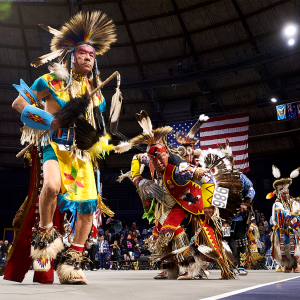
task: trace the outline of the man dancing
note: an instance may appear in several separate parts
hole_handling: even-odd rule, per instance
[[[94,90],[100,83],[96,55],[105,53],[116,40],[114,23],[100,12],[96,11],[91,13],[80,12],[58,30],[44,25],[39,25],[54,35],[51,44],[51,53],[43,56],[31,63],[35,68],[58,57],[58,62],[50,65],[51,73],[44,75],[35,81],[30,90],[21,80],[21,86],[16,86],[20,93],[19,97],[13,102],[13,108],[21,113],[21,119],[24,125],[21,141],[34,142],[38,146],[42,132],[43,185],[39,200],[39,223],[35,226],[32,240],[31,256],[34,260],[33,266],[35,271],[46,272],[50,269],[51,261],[64,247],[52,222],[55,209],[59,204],[61,212],[70,209],[78,211],[74,240],[68,250],[63,253],[57,271],[61,283],[88,283],[80,267],[86,262],[82,254],[85,242],[92,227],[93,213],[97,208],[98,195],[95,181],[94,170],[98,168],[96,158],[104,151],[112,150],[112,145],[108,145],[102,113],[105,109],[106,104],[101,92]],[[45,110],[40,109],[44,105]]]
[[[281,178],[280,170],[273,165],[272,170],[273,176],[278,179],[274,181],[273,186],[275,190],[274,192],[268,194],[266,198],[270,199],[276,195],[276,199],[272,211],[272,220],[275,225],[272,237],[272,255],[280,266],[278,271],[281,272],[281,267],[285,268],[284,272],[288,273],[293,271],[298,273],[297,263],[299,263],[300,258],[300,253],[299,238],[298,234],[300,225],[300,218],[299,214],[300,208],[300,204],[299,199],[292,198],[289,193],[289,187],[292,183],[292,179],[297,177],[299,174],[299,168],[295,170],[290,174],[290,178]]]
[[[211,248],[203,246],[202,248],[190,247],[189,237],[181,225],[182,221],[188,216],[197,216],[199,219],[191,233],[194,234],[205,219],[210,220],[213,215],[215,210],[211,203],[214,187],[213,177],[208,170],[197,167],[180,159],[180,157],[169,152],[166,146],[162,141],[168,133],[172,131],[171,127],[167,126],[153,130],[150,118],[144,110],[137,117],[139,123],[144,131],[142,134],[132,139],[128,142],[123,142],[114,148],[115,152],[122,153],[127,151],[134,145],[144,143],[148,145],[146,154],[138,154],[133,157],[131,168],[131,177],[134,184],[138,187],[139,193],[142,199],[149,199],[156,198],[157,202],[155,212],[155,226],[153,232],[153,236],[154,246],[152,247],[153,257],[163,261],[162,265],[163,269],[168,269],[154,277],[155,279],[176,278],[179,280],[187,279],[191,279],[199,275],[205,264],[201,259],[199,251],[205,249],[205,255],[218,259],[220,256],[225,261],[222,273],[222,278],[232,278],[221,241],[216,238],[212,229],[210,232],[214,238],[210,243]],[[143,179],[140,172],[141,164],[149,165],[153,180],[156,176],[157,184],[152,181]],[[198,184],[196,182],[202,183],[202,187]],[[200,215],[204,216],[202,220]]]

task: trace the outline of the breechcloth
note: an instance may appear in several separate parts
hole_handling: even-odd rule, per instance
[[[180,227],[180,224],[186,216],[187,212],[177,204],[172,208],[172,209],[166,219],[163,225],[162,225],[158,222],[155,226],[153,230],[153,236],[155,241],[157,239],[159,234],[165,233],[167,232],[174,233],[174,238],[184,230]]]

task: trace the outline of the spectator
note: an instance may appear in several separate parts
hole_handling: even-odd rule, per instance
[[[137,260],[140,256],[141,252],[141,247],[139,243],[137,238],[134,238],[135,245],[134,250],[134,255]]]
[[[112,251],[111,260],[113,262],[117,262],[117,265],[119,265],[119,257],[120,253],[119,255],[120,247],[118,245],[118,241],[116,240],[113,241],[115,242],[111,245],[110,246],[112,247]],[[110,267],[111,269],[112,267],[112,263]]]
[[[268,222],[266,220],[265,216],[262,216],[262,220],[263,224],[267,229],[268,227]]]
[[[133,224],[131,228],[131,231],[134,232],[138,229],[137,224],[136,226],[136,222],[133,222]]]
[[[134,240],[132,239],[131,235],[128,235],[126,240],[124,240],[122,244],[122,248],[123,248],[125,253],[124,256],[126,260],[127,256],[133,256],[134,250],[134,248],[136,244]]]
[[[110,230],[106,230],[104,235],[104,239],[109,242],[111,241],[111,233],[108,231]]]
[[[266,230],[265,226],[264,226],[263,222],[260,222],[259,225],[258,230],[259,228],[260,240],[261,242],[265,242]]]
[[[259,210],[255,210],[255,216],[256,224],[259,224],[261,221],[261,214],[257,211]]]
[[[113,243],[115,240],[118,241],[120,240],[120,237],[117,231],[115,231],[116,232],[112,235],[112,239]]]
[[[121,234],[121,236],[118,242],[119,246],[122,247],[123,242],[125,239],[124,234]]]
[[[1,262],[3,258],[3,257],[2,253],[1,248],[3,245],[3,240],[0,240],[0,264]]]
[[[10,244],[9,246],[8,240],[5,240],[3,246],[2,244],[1,249],[2,259],[6,258],[9,252]]]
[[[124,230],[124,231],[127,235],[129,232],[129,230],[128,225],[125,225]]]
[[[104,232],[104,231],[101,226],[98,226],[97,232],[102,234],[103,236]]]
[[[138,246],[141,248],[142,248],[144,243],[141,237],[142,236],[137,236],[139,237],[134,238],[135,243],[140,245]]]
[[[270,230],[268,230],[265,238],[265,247],[266,251],[270,250],[271,248],[271,239],[272,231]]]
[[[134,233],[130,230],[128,233],[128,235],[130,235],[133,239],[135,237]]]
[[[109,245],[108,241],[104,239],[104,236],[101,236],[101,240],[99,244],[99,255],[100,265],[100,269],[105,269],[106,261],[106,254],[108,253],[109,249]]]

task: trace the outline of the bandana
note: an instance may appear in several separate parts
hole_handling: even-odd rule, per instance
[[[75,50],[75,54],[76,52],[79,48],[84,48],[84,49],[88,47],[89,48],[93,50],[95,57],[96,58],[95,50],[91,45],[87,44],[83,44],[79,45]]]
[[[161,147],[161,148],[155,145],[151,147],[150,148],[147,153],[149,157],[150,158],[154,159],[158,159],[161,155],[162,153],[166,152],[166,146]]]

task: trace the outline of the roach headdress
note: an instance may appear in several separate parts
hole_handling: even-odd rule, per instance
[[[131,139],[127,142],[122,142],[118,145],[114,147],[114,151],[118,153],[122,153],[128,151],[134,146],[147,143],[148,147],[147,151],[152,153],[151,150],[159,150],[152,147],[158,143],[163,143],[163,139],[170,133],[172,132],[173,128],[168,126],[161,127],[153,130],[151,121],[146,111],[142,110],[140,114],[136,114],[137,121],[143,129],[143,133]]]
[[[73,17],[58,30],[42,24],[38,25],[55,36],[51,39],[51,53],[43,55],[31,63],[32,66],[37,67],[56,58],[60,61],[64,59],[67,53],[73,53],[78,46],[82,44],[86,44],[90,46],[94,49],[96,55],[102,55],[110,49],[110,45],[116,41],[115,25],[105,14],[99,11],[95,11],[91,12],[80,12]]]
[[[270,193],[267,194],[266,199],[270,199],[274,197],[276,195],[278,199],[281,199],[281,192],[286,191],[288,191],[293,179],[299,176],[300,167],[291,172],[290,177],[288,178],[281,178],[281,174],[280,169],[273,165],[272,168],[272,173],[275,178],[277,178],[273,183],[273,185],[274,191]]]

